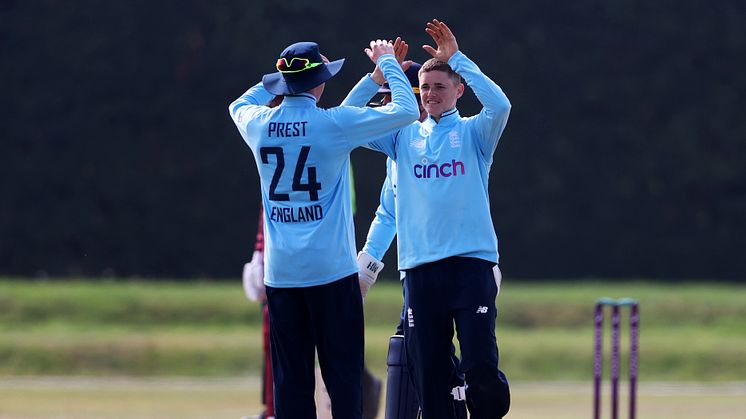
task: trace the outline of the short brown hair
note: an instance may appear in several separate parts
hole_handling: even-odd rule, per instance
[[[447,73],[448,77],[457,85],[462,82],[461,76],[453,70],[447,62],[442,61],[435,58],[431,58],[424,63],[419,71],[419,75],[420,74],[432,71],[441,71]]]

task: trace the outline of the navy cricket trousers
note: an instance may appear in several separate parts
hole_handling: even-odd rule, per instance
[[[405,313],[404,326],[408,365],[415,384],[424,419],[452,419],[456,417],[451,391],[454,376],[451,345],[455,326],[461,354],[459,371],[465,374],[467,401],[472,419],[500,419],[507,413],[510,403],[509,386],[504,374],[498,369],[498,351],[495,334],[496,307],[495,300],[497,290],[492,270],[494,263],[480,259],[463,257],[452,257],[422,265],[406,271],[405,286]]]
[[[315,377],[315,353],[318,353],[320,369],[331,400],[333,418],[361,419],[362,415],[362,377],[364,350],[363,308],[357,275],[354,274],[328,284],[303,288],[286,288],[266,287],[269,308],[271,351],[274,381],[275,415],[276,419],[316,419],[314,395]]]

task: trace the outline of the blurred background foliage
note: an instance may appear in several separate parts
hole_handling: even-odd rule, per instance
[[[348,58],[342,73],[328,84],[321,106],[333,107],[372,65],[362,51],[371,38],[403,36],[411,45],[411,58],[421,62],[428,58],[418,45],[431,42],[422,28],[434,16],[450,24],[462,50],[505,90],[514,107],[494,160],[490,186],[493,216],[500,241],[501,265],[508,278],[624,277],[746,279],[746,132],[745,11],[742,2],[581,0],[566,2],[535,0],[520,2],[383,2],[378,7],[327,1],[178,1],[75,2],[3,0],[0,4],[0,75],[3,97],[0,103],[0,274],[31,276],[237,277],[252,251],[259,203],[258,181],[253,159],[228,116],[227,105],[273,68],[273,62],[286,44],[314,39],[330,59]],[[361,246],[376,207],[384,174],[384,156],[363,149],[353,153],[358,198],[357,235]],[[463,116],[479,112],[478,103],[469,91],[458,105]],[[395,250],[387,253],[387,276],[395,277]]]

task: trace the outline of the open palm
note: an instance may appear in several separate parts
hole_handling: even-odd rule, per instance
[[[450,29],[445,23],[433,18],[433,22],[428,22],[425,30],[432,38],[435,42],[438,49],[436,49],[429,45],[423,45],[424,50],[435,58],[442,61],[447,62],[458,50],[458,46],[455,37]]]

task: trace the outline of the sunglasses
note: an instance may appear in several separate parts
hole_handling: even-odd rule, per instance
[[[312,63],[308,58],[303,58],[295,57],[289,60],[283,57],[278,59],[276,63],[276,67],[278,71],[285,74],[288,73],[295,73],[307,70],[318,66],[324,63]]]

